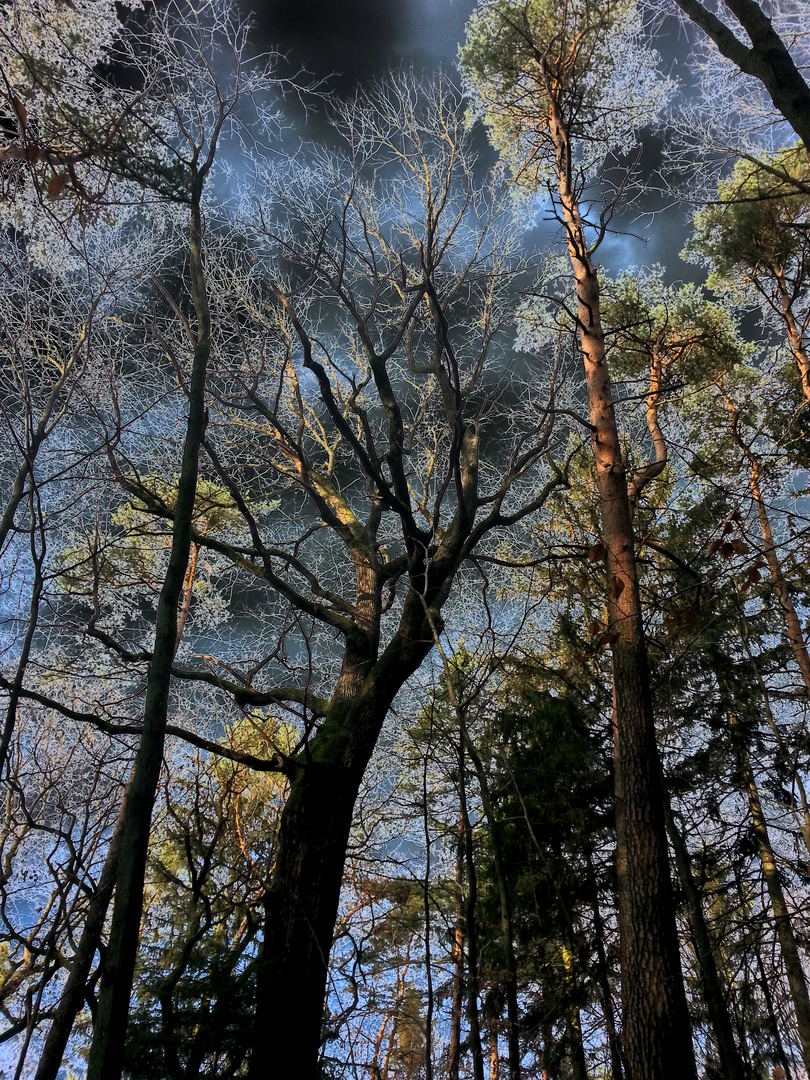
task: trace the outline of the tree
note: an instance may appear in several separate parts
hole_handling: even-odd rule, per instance
[[[640,30],[634,5],[608,3],[596,12],[590,4],[510,3],[497,1],[480,5],[470,24],[460,60],[468,85],[498,147],[504,149],[517,178],[550,198],[564,232],[576,289],[575,320],[583,361],[602,527],[601,545],[607,573],[606,603],[613,661],[615,717],[615,788],[625,1056],[631,1080],[684,1074],[684,1048],[692,1045],[682,980],[668,862],[659,761],[655,740],[647,656],[640,601],[628,477],[615,417],[594,253],[604,235],[615,203],[606,205],[589,241],[589,224],[581,207],[588,182],[609,151],[626,151],[632,143],[634,129],[653,117],[662,97],[649,57],[635,47]]]
[[[514,235],[474,176],[457,103],[445,84],[424,93],[406,78],[335,120],[348,148],[348,160],[322,158],[314,186],[297,172],[285,179],[282,201],[288,215],[274,224],[261,217],[258,239],[305,280],[271,281],[268,319],[257,297],[249,301],[259,330],[272,334],[278,359],[246,373],[235,368],[230,400],[268,444],[267,466],[277,478],[294,483],[342,553],[340,576],[318,578],[306,569],[301,555],[268,545],[247,513],[257,573],[304,615],[340,638],[339,675],[329,690],[278,689],[278,698],[301,701],[313,715],[299,750],[283,762],[291,789],[282,815],[275,871],[266,902],[251,1076],[262,1076],[274,1066],[309,1075],[315,1066],[330,945],[353,806],[362,776],[393,698],[431,650],[441,613],[459,570],[491,531],[512,526],[540,509],[564,475],[556,465],[539,488],[520,490],[548,449],[552,417],[542,411],[518,429],[503,465],[481,472],[479,435],[495,414],[470,415],[495,372],[496,345],[510,318],[508,290],[518,265]],[[235,479],[240,444],[226,442],[214,452],[218,473],[239,507],[245,503]],[[269,1024],[299,1031],[299,1040],[274,1047],[262,1037]],[[344,468],[362,479],[355,493],[344,495]],[[304,373],[323,411],[317,415],[305,396]],[[328,311],[335,322],[326,335],[318,329]],[[382,169],[395,166],[393,179],[386,183]]]
[[[806,154],[800,147],[794,147],[772,155],[763,155],[755,162],[745,160],[736,165],[732,176],[718,184],[717,200],[695,215],[695,233],[686,246],[686,256],[710,269],[707,286],[719,292],[732,291],[743,302],[755,298],[761,305],[768,324],[775,325],[784,333],[801,379],[802,391],[806,401],[810,402],[810,360],[805,339],[809,314],[805,299],[808,281],[806,223],[809,193],[799,191],[809,173]]]
[[[186,207],[192,227],[180,286],[169,288],[156,273],[153,287],[171,316],[151,319],[152,336],[190,409],[177,459],[154,463],[130,431],[114,388],[109,413],[97,415],[111,480],[119,486],[110,515],[91,536],[81,570],[87,582],[82,651],[73,661],[92,682],[101,656],[147,680],[143,724],[108,720],[92,709],[85,720],[140,739],[120,832],[111,936],[106,949],[89,1075],[118,1072],[135,957],[150,825],[167,734],[285,776],[288,786],[271,881],[263,895],[263,939],[255,967],[257,1000],[250,1058],[251,1076],[277,1068],[315,1075],[329,955],[354,800],[393,696],[426,657],[456,576],[491,532],[511,529],[541,508],[566,474],[548,455],[553,416],[543,405],[513,421],[507,455],[479,461],[480,431],[499,423],[500,341],[512,316],[511,284],[523,268],[514,234],[494,193],[475,176],[456,99],[445,84],[427,93],[407,79],[335,119],[347,150],[312,162],[257,165],[254,210],[241,223],[204,230],[204,183],[213,168],[218,142],[241,98],[243,65],[225,88],[213,76],[213,54],[222,37],[237,61],[243,40],[217,7],[186,23],[157,13],[126,53],[135,90],[112,88],[127,117],[115,139],[93,140],[99,112],[78,117],[65,108],[74,142],[85,132],[73,171],[100,159],[106,176]],[[256,660],[175,656],[191,551],[227,560],[281,640]],[[296,745],[268,747],[264,756],[246,754],[167,721],[172,696],[183,691],[204,696],[228,697],[231,723],[242,709],[279,704],[296,716]],[[166,535],[167,522],[173,542],[157,608],[155,643],[104,595],[108,575],[132,571],[101,554],[121,533]],[[211,530],[200,527],[198,469],[202,452],[206,479],[225,492],[239,523]],[[140,133],[156,137],[168,162],[130,153]],[[300,1033],[296,1040],[273,1043],[265,1035],[271,1027]],[[50,168],[56,136],[29,168]],[[275,519],[267,497],[281,491],[287,500]],[[81,195],[69,171],[59,194]],[[217,332],[217,365],[208,369],[212,333]],[[82,223],[69,213],[62,223],[82,236]],[[46,693],[42,703],[58,711],[65,705]],[[47,89],[56,98],[65,91],[55,77]],[[166,476],[177,475],[176,492],[166,490]],[[37,131],[29,109],[24,134]],[[72,617],[83,614],[78,594]]]
[[[740,40],[734,24],[730,25],[699,0],[673,0],[687,17],[709,36],[721,53],[741,71],[760,81],[766,90],[774,106],[784,117],[802,141],[806,152],[810,154],[810,88],[784,41],[774,25],[773,11],[768,15],[755,0],[723,0],[723,6],[749,38],[750,45]]]
[[[17,125],[17,146],[23,153],[6,157],[29,167],[21,176],[13,207],[19,224],[40,237],[44,231],[29,215],[40,199],[42,172],[62,166],[46,184],[49,198],[71,195],[69,212],[46,217],[45,235],[79,229],[79,256],[83,227],[98,203],[109,207],[128,196],[156,193],[188,207],[190,284],[196,327],[185,321],[193,353],[188,376],[188,416],[172,517],[171,551],[157,606],[154,644],[149,655],[142,729],[113,845],[117,852],[112,916],[87,1075],[113,1077],[121,1073],[130,994],[137,950],[151,819],[161,767],[182,594],[189,558],[199,458],[206,423],[205,386],[212,330],[203,262],[202,195],[221,134],[243,91],[238,59],[245,35],[222,13],[208,7],[184,23],[171,8],[157,15],[140,41],[130,32],[119,61],[129,65],[137,90],[123,93],[111,78],[100,84],[93,67],[110,60],[121,27],[112,6],[98,12],[74,6],[43,33],[41,15],[36,9],[13,9],[11,20],[26,31],[4,30],[4,75]],[[225,92],[213,73],[209,58],[216,44],[227,46],[236,62],[232,87]],[[108,446],[113,472],[123,479],[113,445]],[[66,82],[72,74],[79,82],[65,99]]]

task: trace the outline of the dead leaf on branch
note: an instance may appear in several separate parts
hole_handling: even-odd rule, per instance
[[[12,106],[22,128],[25,129],[28,122],[28,116],[27,111],[20,99],[15,96],[11,96],[11,102]]]
[[[606,548],[602,542],[598,542],[589,549],[587,553],[587,561],[592,564],[598,561],[603,561],[606,553]]]
[[[58,198],[67,183],[69,178],[67,172],[56,174],[52,176],[47,186],[47,192],[50,198],[54,199]]]

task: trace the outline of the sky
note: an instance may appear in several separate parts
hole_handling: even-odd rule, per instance
[[[330,87],[342,96],[351,96],[356,88],[382,76],[393,67],[412,66],[418,76],[429,76],[441,68],[455,73],[459,45],[463,41],[465,26],[477,0],[241,0],[246,14],[250,11],[256,24],[255,43],[262,50],[276,49],[287,58],[279,73],[291,75],[302,69],[327,80]],[[689,233],[688,213],[682,206],[671,204],[662,212],[658,199],[644,199],[646,208],[659,211],[653,223],[635,211],[616,217],[617,231],[607,237],[600,258],[612,274],[630,265],[666,264],[670,269],[668,278],[684,280],[702,276],[698,270],[681,262],[678,255]],[[672,33],[658,44],[669,66],[684,49],[684,40],[673,24]],[[645,139],[645,159],[650,174],[660,162],[660,144],[654,139]],[[324,133],[311,115],[308,135],[315,138]]]
[[[428,75],[439,67],[453,68],[467,18],[475,6],[475,0],[262,0],[242,0],[252,11],[257,24],[257,38],[263,47],[274,46],[287,56],[295,70],[300,64],[317,76],[332,76],[330,83],[339,93],[350,94],[357,85],[384,74],[389,68],[412,64],[417,73]]]

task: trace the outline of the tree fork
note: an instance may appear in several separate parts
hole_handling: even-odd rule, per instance
[[[698,0],[674,0],[684,13],[711,38],[721,53],[743,72],[759,80],[765,88],[775,107],[784,117],[802,141],[806,150],[810,155],[810,88],[797,67],[784,43],[773,27],[771,20],[754,0],[724,0],[726,7],[734,14],[751,41],[750,48],[738,39],[733,30]]]

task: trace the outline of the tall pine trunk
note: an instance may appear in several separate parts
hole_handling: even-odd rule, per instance
[[[574,184],[569,138],[555,103],[554,87],[549,75],[550,131],[554,143],[560,210],[577,291],[577,323],[584,364],[607,581],[607,605],[613,660],[615,800],[617,837],[617,861],[624,1055],[628,1080],[693,1080],[696,1076],[691,1032],[682,974],[666,838],[660,765],[655,736],[647,655],[639,593],[628,485],[614,409],[600,309],[599,284],[587,243]]]

